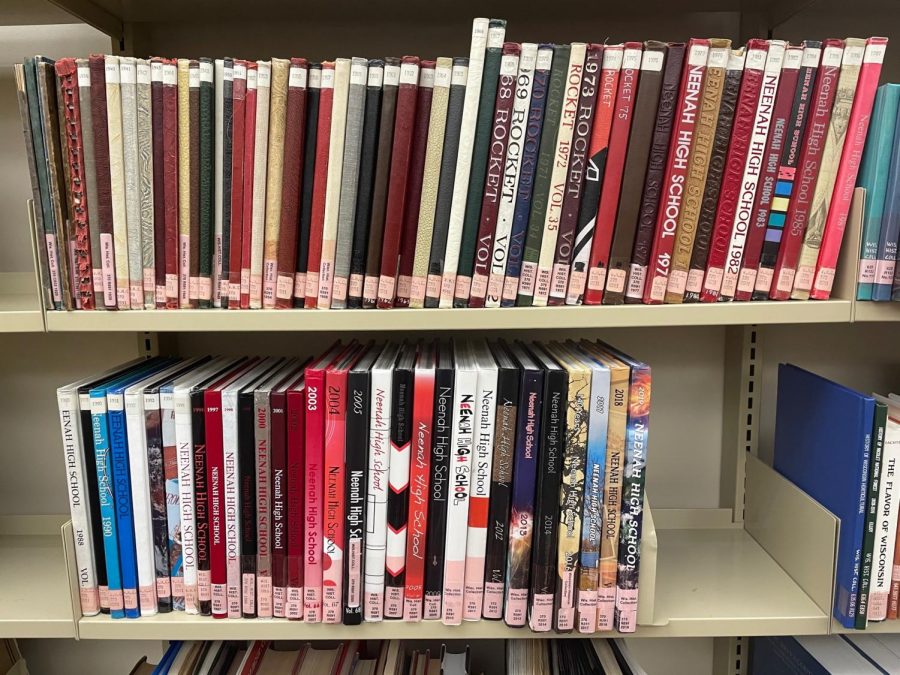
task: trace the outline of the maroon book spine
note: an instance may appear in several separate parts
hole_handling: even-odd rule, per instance
[[[232,90],[232,130],[231,213],[229,245],[228,293],[222,299],[228,309],[240,309],[240,285],[243,215],[244,153],[245,122],[246,116],[246,63],[236,60],[233,65],[234,70]]]
[[[154,57],[151,61],[151,110],[153,170],[153,197],[155,289],[155,308],[165,310],[166,302],[165,231],[165,171],[164,124],[163,81],[164,59]]]
[[[164,214],[166,308],[176,310],[179,306],[178,229],[178,125],[177,102],[177,69],[175,60],[165,60],[163,66],[163,140],[164,194],[165,207]]]
[[[404,215],[412,141],[415,121],[419,59],[414,56],[404,56],[401,63],[400,80],[397,101],[385,222],[377,303],[377,307],[381,309],[393,308],[394,302],[400,242]]]
[[[107,115],[105,73],[105,58],[101,55],[93,55],[88,59],[91,78],[91,107],[98,203],[98,211],[96,215],[99,225],[101,248],[100,254],[103,279],[103,290],[104,304],[107,309],[117,309],[117,292],[114,271],[114,257],[111,185],[109,162],[109,147],[107,127]]]
[[[287,535],[288,531],[287,490],[287,444],[286,421],[286,390],[280,387],[272,390],[270,397],[270,456],[272,485],[271,502],[272,524],[272,575],[273,597],[273,616],[282,618],[286,617],[287,585]]]

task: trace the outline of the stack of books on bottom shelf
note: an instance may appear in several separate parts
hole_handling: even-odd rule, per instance
[[[900,635],[849,635],[836,636],[758,637],[751,640],[749,675],[883,675],[900,672]]]
[[[443,645],[437,650],[413,648],[398,640],[341,643],[330,647],[320,647],[305,643],[258,641],[248,643],[233,641],[172,641],[158,665],[151,665],[144,659],[133,669],[131,675],[460,675],[492,673],[561,675],[578,672],[605,675],[645,675],[623,640],[510,640],[506,642],[505,664],[482,664],[477,657],[471,658],[468,647],[450,647]]]
[[[900,505],[894,490],[900,458],[900,395],[866,395],[792,365],[781,364],[779,368],[774,457],[774,468],[831,511],[840,521],[833,616],[847,629],[865,629],[868,622],[897,618],[900,601],[900,549],[897,545],[897,528]]]
[[[538,631],[636,630],[651,387],[650,367],[602,343],[459,342],[386,344],[337,343],[317,359],[244,357],[157,358],[132,363],[57,390],[83,614],[135,618],[176,610],[221,618],[282,618],[330,624],[433,619],[452,625],[489,618]]]

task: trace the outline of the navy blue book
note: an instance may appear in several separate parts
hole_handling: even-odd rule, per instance
[[[783,636],[752,638],[750,648],[750,675],[850,675],[876,675],[889,672],[876,666],[866,654],[853,648],[849,643],[838,636],[817,636],[797,637]]]
[[[836,574],[836,593],[833,615],[847,628],[853,628],[858,605],[868,467],[870,459],[875,402],[872,398],[792,365],[780,363],[779,371],[774,453],[774,468],[832,512],[841,521]]]

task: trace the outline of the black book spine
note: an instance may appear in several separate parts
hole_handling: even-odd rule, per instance
[[[321,89],[317,86],[308,86],[307,93],[306,123],[301,190],[301,201],[297,245],[297,257],[294,296],[294,307],[303,309],[305,302],[305,279],[307,268],[311,222],[317,140],[318,117]],[[313,71],[321,71],[321,64],[314,63],[309,65],[309,82],[319,77],[313,75]]]
[[[506,563],[508,548],[509,522],[513,465],[516,442],[516,432],[518,405],[519,373],[517,369],[500,367],[498,374],[497,397],[488,528],[485,556],[485,587],[483,617],[489,619],[502,619],[505,593]]]
[[[205,413],[204,390],[191,391],[193,451],[194,466],[195,508],[199,606],[201,615],[211,615],[211,592],[208,511],[209,502],[207,472],[207,457],[205,437]]]
[[[408,520],[409,493],[408,470],[406,476],[401,478],[400,472],[390,471],[389,476],[389,485],[387,509],[388,536],[387,541],[385,581],[385,618],[403,618],[403,613],[405,582],[405,549]],[[391,442],[391,464],[395,463],[395,458],[405,454],[408,458],[411,435],[413,400],[413,368],[398,367],[393,371]]]
[[[532,546],[532,562],[529,622],[532,630],[542,632],[551,631],[553,624],[553,608],[557,575],[556,567],[559,520],[559,498],[565,437],[565,420],[567,401],[567,379],[564,371],[548,370],[545,375],[543,406],[542,434],[535,504],[534,532]]]
[[[454,388],[454,368],[437,368],[435,378],[435,399],[430,481],[429,485],[430,497],[426,543],[426,559],[424,593],[425,597],[423,619],[441,619],[445,539],[448,504],[451,435]]]
[[[254,422],[254,393],[250,391],[239,393],[238,428],[240,516],[242,593],[246,596],[242,602],[242,617],[247,618],[256,618],[256,602],[246,602],[247,593],[254,594],[256,586],[257,535],[256,524],[256,464]]]
[[[160,613],[172,612],[172,597],[170,588],[169,565],[167,509],[161,419],[159,407],[145,410],[145,421],[148,467],[148,476],[151,512],[151,524],[155,573],[157,581],[157,606]],[[161,591],[160,586],[167,591],[164,595]]]
[[[108,582],[102,523],[100,516],[100,504],[93,436],[92,416],[89,407],[80,409],[80,418],[82,434],[83,464],[92,516],[91,520],[92,542],[94,552],[96,577],[101,599],[101,612],[108,615],[110,611],[107,589]],[[88,389],[79,390],[79,399],[82,394],[88,394]]]
[[[347,559],[343,571],[343,624],[356,625],[362,622],[362,614],[364,551],[368,451],[370,374],[370,370],[351,370],[348,376],[348,403],[346,417],[346,462],[345,473],[346,487],[345,554]]]

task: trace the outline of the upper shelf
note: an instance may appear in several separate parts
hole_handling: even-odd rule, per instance
[[[519,329],[573,329],[627,327],[822,323],[850,322],[851,302],[844,299],[820,302],[761,302],[647,306],[639,305],[445,310],[427,309],[361,310],[245,310],[241,311],[209,310],[94,311],[50,312],[45,315],[49,332],[79,331],[127,332],[296,331],[514,330]]]

